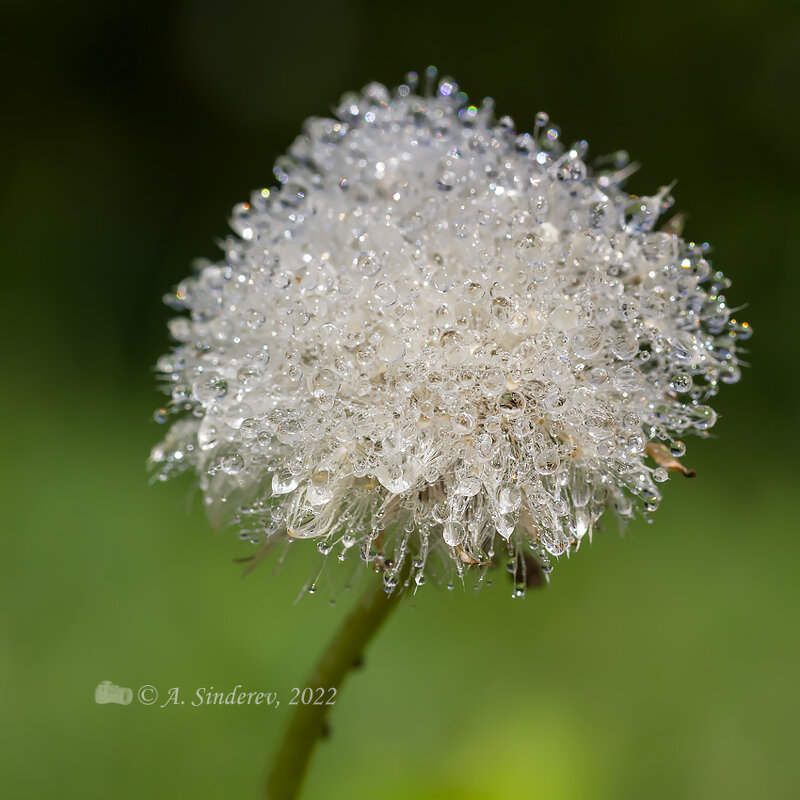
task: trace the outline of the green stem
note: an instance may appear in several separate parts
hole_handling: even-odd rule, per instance
[[[398,602],[402,593],[399,586],[390,596],[385,593],[381,580],[370,577],[369,585],[324,652],[304,686],[314,688],[321,687],[326,690],[324,699],[328,699],[328,689],[339,688],[350,670],[359,665],[367,645]],[[331,705],[298,704],[295,708],[265,783],[265,799],[270,800],[293,800],[297,797],[310,760],[317,743],[324,734],[326,718]]]

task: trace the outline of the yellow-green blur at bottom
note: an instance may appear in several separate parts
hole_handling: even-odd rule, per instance
[[[696,481],[672,478],[652,526],[638,520],[624,534],[606,529],[571,559],[558,562],[550,586],[514,600],[504,574],[480,593],[426,587],[396,610],[339,696],[331,715],[332,736],[317,749],[305,789],[307,798],[384,798],[636,798],[787,797],[800,780],[796,746],[798,641],[793,618],[800,594],[796,576],[800,545],[786,498],[792,493],[788,472],[758,470],[737,458],[737,439],[746,435],[746,420],[722,422],[720,440],[691,443],[689,463],[700,472]],[[4,612],[0,659],[6,734],[0,762],[6,796],[57,797],[67,785],[71,795],[86,798],[254,797],[290,712],[289,702],[357,591],[340,590],[332,607],[324,578],[318,592],[295,604],[296,596],[321,559],[312,544],[299,542],[278,574],[269,563],[244,579],[233,559],[250,551],[231,531],[214,538],[195,500],[187,513],[188,481],[148,487],[142,467],[147,444],[159,433],[145,416],[151,397],[133,395],[123,402],[101,386],[92,387],[92,404],[84,386],[73,386],[51,420],[47,438],[29,435],[47,409],[30,402],[22,408],[27,423],[11,430],[3,480],[14,502],[5,510],[5,539],[0,581]],[[275,692],[282,705],[194,705],[197,690]],[[105,679],[134,691],[131,704],[95,704],[95,686]],[[135,695],[148,684],[160,693],[156,704],[143,705]],[[161,706],[175,686],[184,702]],[[23,562],[36,564],[35,571],[19,571]]]

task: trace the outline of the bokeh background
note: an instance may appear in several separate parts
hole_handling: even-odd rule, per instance
[[[368,667],[347,684],[332,717],[333,735],[317,753],[305,792],[308,798],[601,798],[793,798],[798,796],[800,545],[797,518],[797,337],[800,102],[800,16],[797,5],[758,0],[674,0],[668,3],[387,4],[315,0],[299,3],[88,0],[79,4],[2,2],[0,240],[2,279],[2,553],[0,571],[0,792],[4,797],[161,798],[253,798],[289,709],[95,706],[93,692],[100,680],[192,692],[198,687],[288,690],[302,685],[309,666],[350,603],[347,591],[295,600],[318,557],[298,554],[276,575],[269,566],[244,579],[234,559],[249,552],[232,531],[214,537],[187,480],[151,487],[143,463],[162,431],[151,419],[160,402],[151,366],[168,344],[161,298],[200,256],[215,257],[231,206],[271,180],[272,161],[288,146],[306,115],[325,115],[344,91],[375,80],[397,85],[407,71],[435,63],[475,98],[489,94],[524,130],[544,108],[571,139],[587,138],[595,155],[624,148],[643,164],[628,189],[647,193],[675,179],[678,207],[689,213],[687,236],[714,244],[713,263],[735,281],[729,295],[756,329],[743,382],[722,392],[714,438],[690,442],[686,462],[701,475],[696,481],[672,480],[652,525],[637,521],[621,534],[611,528],[555,571],[551,586],[515,601],[503,580],[479,594],[426,589],[397,613],[369,651]]]

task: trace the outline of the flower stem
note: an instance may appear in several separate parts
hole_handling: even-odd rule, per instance
[[[340,687],[350,670],[358,666],[369,642],[398,603],[401,593],[399,586],[391,595],[387,595],[380,580],[370,577],[369,585],[331,641],[304,686],[325,689],[324,701],[330,696],[327,690]],[[326,721],[331,705],[297,704],[264,785],[266,800],[293,800],[297,797],[315,746],[325,733]]]

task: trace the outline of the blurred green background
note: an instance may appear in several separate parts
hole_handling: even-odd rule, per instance
[[[95,706],[93,690],[101,679],[132,687],[271,689],[283,694],[299,684],[349,603],[347,591],[332,608],[326,591],[294,603],[318,555],[297,553],[277,576],[268,566],[243,579],[234,558],[249,551],[231,532],[213,537],[188,480],[150,487],[143,462],[161,432],[150,415],[161,402],[150,367],[168,344],[161,298],[199,256],[215,257],[231,206],[271,180],[272,161],[289,145],[307,114],[326,114],[342,92],[374,80],[398,84],[407,70],[435,63],[475,98],[489,94],[524,130],[544,108],[571,139],[587,138],[595,155],[625,148],[643,165],[628,187],[645,193],[677,178],[678,208],[689,213],[687,236],[714,244],[713,262],[734,280],[729,298],[757,330],[743,383],[722,392],[714,439],[690,442],[686,462],[701,475],[697,481],[672,480],[652,525],[637,520],[623,535],[608,529],[555,571],[551,586],[514,601],[503,579],[479,594],[425,589],[390,621],[368,654],[368,667],[347,684],[332,717],[333,737],[319,749],[306,789],[307,798],[700,798],[795,798],[800,792],[798,582],[796,387],[800,106],[800,15],[795,5],[749,0],[707,2],[384,5],[365,2],[92,2],[62,4],[4,1],[0,66],[3,106],[0,234],[3,298],[2,482],[4,518],[0,570],[0,792],[3,796],[96,798],[253,797],[289,709]]]

